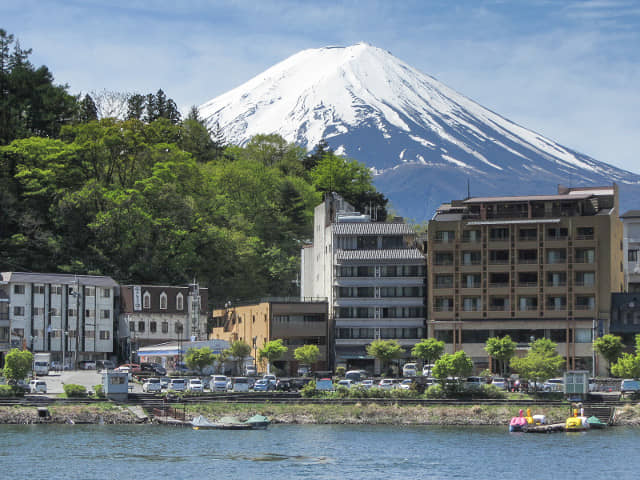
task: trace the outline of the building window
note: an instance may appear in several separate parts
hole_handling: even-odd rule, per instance
[[[60,310],[56,307],[52,307],[50,311],[50,315],[54,317],[56,317],[60,316]]]
[[[151,307],[151,297],[149,292],[145,292],[143,296],[143,308],[146,309],[150,309]]]
[[[435,288],[452,288],[453,286],[453,275],[448,274],[450,275],[436,275],[435,278]]]
[[[434,311],[451,311],[453,308],[453,299],[449,297],[436,297],[435,300],[434,307]]]
[[[167,296],[165,292],[162,292],[160,296],[160,305],[159,305],[161,310],[166,310],[167,308]]]
[[[73,308],[69,308],[68,311],[68,316],[71,317],[75,317],[76,315],[76,310]]]
[[[167,334],[169,330],[169,326],[168,322],[162,322],[161,326],[162,332],[163,334]]]
[[[576,248],[575,255],[575,263],[584,263],[593,264],[595,261],[595,249]]]
[[[558,287],[565,286],[567,278],[566,272],[547,272],[547,286]]]
[[[33,289],[33,293],[36,294],[44,294],[45,292],[45,286],[43,285],[34,285]]]
[[[61,295],[62,293],[62,286],[60,285],[51,285],[51,294],[54,295]]]
[[[479,265],[481,262],[481,253],[478,251],[463,251],[462,254],[462,261],[463,265]]]
[[[552,240],[563,240],[567,238],[568,234],[568,230],[567,228],[557,227],[552,227],[547,229],[547,239]]]
[[[547,264],[557,264],[566,262],[566,249],[547,249]]]
[[[183,294],[182,293],[178,293],[176,297],[176,308],[178,311],[182,311],[184,308],[183,298]]]
[[[25,285],[16,285],[18,284],[14,285],[14,294],[18,294],[21,295],[25,293]]]
[[[104,319],[109,319],[110,317],[110,310],[103,310],[105,309],[101,310],[101,318]]]
[[[519,231],[519,240],[524,241],[536,241],[537,239],[537,229],[533,228],[520,228]]]
[[[577,230],[576,234],[576,239],[579,240],[590,240],[594,238],[594,228],[592,227],[578,227]]]
[[[153,321],[151,321],[150,324],[150,330],[149,328],[150,333],[156,333],[157,329],[157,322]]]
[[[142,333],[145,332],[145,322],[143,321],[139,321],[138,324],[138,332]]]
[[[95,338],[95,331],[93,330],[86,330],[85,333],[85,337],[88,338]]]
[[[91,286],[86,286],[85,289],[85,296],[92,297],[96,296],[95,295],[95,287]]]
[[[595,284],[595,272],[575,272],[575,285],[578,286],[593,287]]]
[[[86,309],[85,312],[85,317],[90,318],[96,317],[95,316],[95,311],[92,309]]]
[[[110,338],[110,332],[107,330],[101,330],[99,333],[99,339],[102,340],[109,340]]]
[[[439,253],[435,253],[434,262],[435,265],[453,265],[453,253],[447,252],[437,252]]]
[[[438,243],[452,243],[455,239],[455,231],[436,231],[435,234],[435,242]]]
[[[183,332],[183,325],[180,323],[176,323],[175,326],[175,330],[174,330],[176,334],[182,334]]]
[[[509,261],[509,250],[489,250],[489,264],[507,264]]]
[[[463,299],[463,310],[467,312],[472,311],[477,311],[481,310],[481,301],[480,297],[466,297],[464,298]]]
[[[536,310],[537,308],[537,297],[527,297],[521,296],[519,299],[519,311],[529,311]]]
[[[637,262],[638,260],[638,250],[629,250],[628,253],[628,261],[631,262]]]
[[[25,310],[23,306],[14,306],[13,311],[14,316],[24,316]]]
[[[479,230],[464,230],[462,236],[462,241],[472,243],[479,242],[481,238],[481,231]]]
[[[43,316],[44,314],[44,308],[42,307],[35,307],[34,306],[33,311],[34,316]]]
[[[490,240],[495,241],[504,241],[509,240],[509,228],[491,228],[490,231]]]
[[[110,298],[111,296],[111,290],[107,288],[103,288],[102,291],[102,297],[105,298]]]

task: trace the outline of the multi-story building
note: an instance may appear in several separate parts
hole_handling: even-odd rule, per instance
[[[560,186],[557,195],[541,195],[510,197],[474,197],[442,205],[429,223],[427,252],[429,336],[444,340],[450,352],[464,348],[479,369],[490,365],[484,348],[487,338],[509,334],[523,351],[533,339],[545,337],[557,342],[559,353],[566,357],[568,369],[583,368],[592,370],[592,343],[594,332],[599,335],[608,332],[611,306],[611,292],[623,291],[624,281],[622,269],[622,225],[618,216],[618,192],[615,186],[598,188],[568,188]]]
[[[336,193],[330,195],[314,210],[314,235],[313,244],[302,249],[302,274],[301,297],[327,297],[329,306],[329,315],[334,325],[334,352],[333,365],[380,371],[380,364],[366,353],[366,346],[376,339],[394,339],[406,348],[408,357],[411,347],[425,337],[424,286],[424,254],[415,246],[416,234],[411,226],[401,222],[374,222],[369,215],[362,215]]]
[[[62,361],[64,357],[68,363],[108,358],[113,353],[115,312],[116,282],[109,277],[99,276],[13,272],[2,272],[0,284],[0,349],[3,355],[11,348],[23,348],[38,352],[51,352],[53,360]]]
[[[214,309],[213,314],[214,327],[209,336],[211,340],[216,339],[225,340],[231,343],[238,340],[243,341],[252,347],[253,359],[244,359],[252,364],[258,357],[258,350],[271,340],[280,339],[288,349],[285,355],[273,364],[279,369],[291,375],[295,375],[299,365],[294,356],[295,349],[305,345],[316,345],[320,351],[317,363],[311,366],[314,371],[328,371],[328,348],[330,327],[328,321],[326,299],[307,299],[303,301],[287,298],[281,299],[265,299],[254,303],[239,305],[228,303],[224,308]],[[266,365],[260,365],[260,371],[266,371]]]
[[[625,290],[630,293],[635,293],[640,292],[640,210],[631,210],[621,215],[624,231],[624,258]]]
[[[175,341],[193,341],[206,339],[206,330],[208,289],[199,287],[196,283],[186,286],[134,285],[124,285],[120,287],[120,303],[118,335],[120,357],[127,358],[140,347]]]

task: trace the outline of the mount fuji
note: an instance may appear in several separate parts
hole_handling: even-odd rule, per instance
[[[631,208],[631,200],[640,198],[640,175],[619,169],[568,148],[512,122],[465,97],[430,76],[418,71],[386,51],[364,43],[347,47],[332,47],[304,50],[275,65],[242,85],[202,105],[199,109],[201,117],[212,124],[217,121],[229,143],[244,145],[256,134],[275,133],[310,150],[323,138],[338,153],[361,161],[371,169],[376,187],[390,199],[392,208],[399,214],[417,221],[427,220],[441,203],[466,197],[469,188],[472,195],[554,194],[559,183],[571,186],[619,185],[622,208]]]

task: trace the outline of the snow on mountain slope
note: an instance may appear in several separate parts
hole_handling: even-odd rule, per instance
[[[328,47],[302,51],[277,64],[244,84],[200,106],[200,116],[211,122],[218,122],[230,143],[245,144],[254,134],[277,133],[287,140],[311,149],[323,138],[338,152],[359,160],[371,167],[379,189],[389,197],[398,212],[419,220],[429,217],[440,202],[463,196],[466,191],[466,179],[473,178],[473,194],[511,193],[541,192],[554,193],[556,183],[609,184],[614,182],[640,188],[640,176],[613,167],[571,150],[514,123],[483,107],[396,58],[388,52],[364,43],[348,47]],[[420,179],[408,198],[406,184]],[[427,180],[431,180],[441,188],[426,194],[432,187]],[[458,191],[459,195],[444,196]]]

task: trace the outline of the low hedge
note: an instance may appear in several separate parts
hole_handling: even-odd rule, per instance
[[[73,384],[65,384],[63,388],[65,393],[67,397],[87,397],[87,392],[86,387],[81,385]]]

